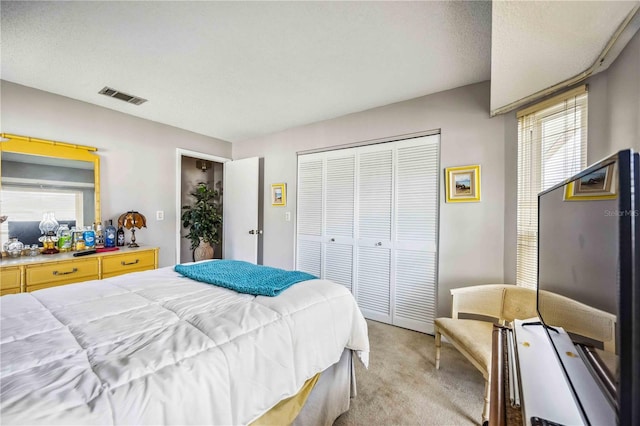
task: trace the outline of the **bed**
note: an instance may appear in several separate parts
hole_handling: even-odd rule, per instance
[[[330,281],[315,279],[297,283],[275,297],[255,296],[191,280],[168,267],[159,269],[14,295],[0,297],[0,420],[3,424],[258,424],[283,404],[305,393],[307,400],[295,421],[299,424],[330,424],[340,412],[346,411],[353,383],[351,353],[367,365],[369,347],[366,323],[349,290]]]

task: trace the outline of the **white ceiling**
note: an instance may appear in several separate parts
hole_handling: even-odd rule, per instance
[[[582,64],[593,61],[615,29],[615,20],[622,16],[624,7],[613,7],[613,18],[609,17],[609,2],[594,2],[584,17],[597,26],[593,37],[583,39],[583,33],[592,34],[589,28],[580,33],[564,33],[551,11],[557,2],[531,2],[532,16],[505,6],[499,16],[502,27],[492,29],[492,3],[482,1],[352,2],[1,2],[1,78],[10,81],[232,142],[241,141],[289,128],[486,80],[492,79],[492,92],[499,83],[499,103],[531,90],[513,81],[512,71],[517,70],[522,81],[521,66],[537,58],[519,48],[539,39],[542,45],[563,45],[567,39],[580,38],[579,47],[588,46],[591,58],[576,60],[571,46],[558,55],[561,60],[571,51],[571,62]],[[105,85],[150,100],[139,107],[97,94]],[[543,69],[535,84],[542,85],[553,79]],[[491,48],[504,57],[491,59]]]
[[[492,111],[510,104],[576,76],[592,66],[616,31],[630,13],[640,2],[634,1],[558,1],[549,2],[529,1],[496,1],[492,6],[491,107]],[[616,50],[611,50],[610,56],[617,55],[621,46]],[[608,66],[613,58],[608,58],[604,64]],[[595,69],[594,73],[604,70],[603,66]]]
[[[486,2],[74,2],[2,2],[2,78],[11,81],[233,142],[435,92],[489,79],[491,4]],[[105,85],[150,100],[140,107],[96,94]]]

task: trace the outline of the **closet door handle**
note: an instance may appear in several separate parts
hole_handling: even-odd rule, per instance
[[[330,241],[331,242],[335,242],[335,238],[331,238]]]
[[[378,242],[374,245],[377,246],[382,246],[382,242]]]

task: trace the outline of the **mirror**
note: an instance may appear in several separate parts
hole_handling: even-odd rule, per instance
[[[3,218],[0,228],[0,247],[13,235],[25,244],[43,244],[36,240],[40,235],[39,224],[45,212],[54,212],[57,222],[79,227],[100,222],[99,171],[99,157],[96,153],[96,148],[2,133],[0,144],[0,214]]]

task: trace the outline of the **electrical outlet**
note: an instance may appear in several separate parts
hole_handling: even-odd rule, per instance
[[[164,211],[157,211],[156,214],[156,220],[160,221],[164,220]]]

